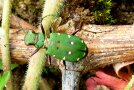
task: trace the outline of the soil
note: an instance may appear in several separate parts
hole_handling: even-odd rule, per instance
[[[77,21],[85,20],[84,21],[84,23],[89,24],[122,24],[133,24],[134,20],[134,0],[112,0],[111,7],[110,15],[112,16],[113,20],[117,20],[113,23],[107,22],[102,23],[102,21],[97,21],[95,18],[94,13],[96,9],[97,11],[96,7],[98,7],[98,3],[97,0],[73,0],[69,0],[65,2],[65,5],[61,13],[61,16],[63,20],[63,23],[67,22],[68,20],[73,19]],[[38,1],[36,0],[15,0],[15,3],[13,3],[13,9],[12,11],[17,15],[31,23],[36,26],[38,25],[41,20],[40,18],[41,16],[43,5],[44,4],[43,0]],[[99,8],[100,8],[104,7],[100,5]],[[103,0],[106,1],[111,1],[109,0]]]

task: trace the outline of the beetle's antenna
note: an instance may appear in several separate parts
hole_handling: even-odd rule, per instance
[[[49,16],[55,16],[56,18],[56,15],[52,15],[54,14],[51,15],[47,15],[43,17],[42,16],[41,23],[41,29],[43,33],[44,35],[45,33],[45,32],[44,28],[42,24],[43,19]],[[52,30],[49,31],[52,32]]]
[[[45,34],[45,33],[42,23],[41,24],[41,29],[43,34]]]
[[[28,57],[32,57],[35,53],[39,51],[39,49],[37,49]]]
[[[57,16],[53,14],[49,15],[47,15],[41,18],[43,19],[41,21],[45,18],[49,16]]]
[[[4,45],[5,47],[9,45],[11,45],[11,43],[6,44]]]
[[[78,26],[78,29],[76,25],[75,26],[75,31],[71,34],[74,35],[79,31],[80,31],[84,23],[84,21],[81,21]]]

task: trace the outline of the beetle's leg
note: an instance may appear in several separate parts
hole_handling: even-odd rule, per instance
[[[43,19],[41,21],[45,18],[49,16],[55,16],[56,18],[56,15],[53,14],[47,15],[41,18]]]
[[[56,19],[52,22],[51,28],[52,27],[50,30],[50,33],[52,33],[53,29],[52,31],[53,27],[55,31],[55,28],[57,31],[57,28],[60,24],[62,19],[60,18]],[[58,17],[55,15],[48,15],[44,16],[41,20],[41,22],[43,21],[43,19],[49,16],[51,16]],[[41,27],[42,30],[44,30],[42,23],[41,23]],[[44,33],[43,32],[43,34],[44,34]]]
[[[39,49],[36,49],[30,56],[30,57],[34,55],[35,53],[39,51]]]
[[[74,35],[79,31],[81,31],[79,29],[75,29],[75,31],[71,34]]]
[[[4,47],[8,46],[6,45],[11,45],[11,43],[7,43],[9,44],[5,44]]]
[[[47,54],[46,56],[48,60],[50,65],[51,65],[51,56]],[[43,48],[45,48],[47,51],[47,46],[46,48],[45,44]]]
[[[43,34],[45,34],[43,25],[42,24],[41,22],[41,29]],[[52,29],[50,27],[50,33],[52,33]]]
[[[75,31],[71,34],[74,35],[79,31],[80,31],[84,23],[84,21],[81,21],[78,26],[76,24],[75,27]]]
[[[47,55],[48,60],[50,65],[51,65],[51,56],[49,55]]]
[[[41,29],[43,34],[45,34],[44,28],[41,22]]]
[[[63,65],[65,66],[65,71],[66,69],[66,61],[63,61]]]
[[[42,24],[43,19],[49,16],[57,16],[55,15],[47,15],[41,19],[41,29],[43,34],[45,34],[45,32],[44,28]],[[51,34],[52,30],[50,27],[50,32]]]

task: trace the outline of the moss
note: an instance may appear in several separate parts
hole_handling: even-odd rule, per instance
[[[42,9],[44,1],[45,0],[40,0],[40,2],[36,0],[12,0],[14,1],[12,11],[14,14],[24,19],[30,23],[31,23],[36,26],[36,24],[37,26],[39,22],[39,18],[36,17],[41,17]]]
[[[112,24],[116,22],[115,18],[114,20],[111,14],[112,2],[111,0],[98,0],[96,3],[96,7],[94,9],[94,13],[93,13],[95,20],[97,24]]]

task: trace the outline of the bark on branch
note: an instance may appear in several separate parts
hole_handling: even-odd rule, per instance
[[[134,59],[134,25],[124,25],[112,26],[94,25],[84,25],[81,31],[76,34],[83,39],[87,45],[88,49],[88,55],[85,59],[85,60],[80,61],[76,64],[74,66],[73,70],[79,71],[86,70],[86,71],[92,69],[99,67],[102,67],[111,64],[119,62],[130,61]],[[32,46],[26,46],[23,40],[24,38],[24,34],[23,30],[22,30],[17,33],[15,32],[19,30],[17,29],[11,29],[10,31],[10,35],[11,55],[12,61],[15,61],[21,63],[25,63],[29,60],[28,59],[32,52],[34,52],[35,48]],[[19,22],[22,27],[23,28],[32,29],[35,28],[31,25],[25,22],[20,20]],[[52,61],[54,65],[58,66],[55,61]],[[12,22],[16,23],[16,20],[12,18]],[[1,54],[0,52],[0,56],[1,58]],[[13,23],[12,24],[14,27]],[[1,47],[1,42],[0,45]],[[67,32],[69,32],[68,30]],[[80,66],[81,64],[81,68]],[[71,71],[71,68],[70,69]]]

